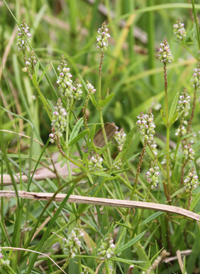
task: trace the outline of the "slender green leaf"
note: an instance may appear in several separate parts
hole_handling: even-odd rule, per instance
[[[38,61],[35,66],[35,73],[36,79],[35,77],[37,83],[38,74],[40,63]]]
[[[93,93],[92,95],[91,93],[90,98],[95,108],[98,108],[98,105],[96,100]]]
[[[46,73],[48,69],[50,64],[47,64],[47,65],[41,75],[38,81],[38,85]]]
[[[52,112],[54,112],[54,106],[52,102],[53,101],[51,101],[47,99],[47,100]]]
[[[87,152],[88,153],[84,153],[83,157],[83,161],[85,161],[87,159],[90,152],[93,146],[93,140],[95,135],[96,129],[96,123],[90,130],[86,144]]]
[[[167,123],[165,115],[163,109],[160,110],[161,117],[165,125],[167,125]]]
[[[90,130],[87,142],[86,144],[89,149],[92,145],[96,130],[96,124],[94,125],[93,126]]]
[[[146,150],[147,154],[152,158],[150,159],[154,159],[155,157],[152,152],[150,148],[148,147],[150,146],[146,146]]]
[[[200,200],[200,192],[196,194],[196,195],[192,200],[189,210],[192,211]]]
[[[147,231],[143,231],[143,232],[131,240],[127,243],[123,245],[123,246],[116,250],[116,254],[120,253],[126,249],[132,246],[136,243],[143,237],[146,232]]]
[[[163,214],[163,212],[157,212],[153,214],[143,221],[139,226],[145,225],[146,224],[150,222],[159,216]]]
[[[34,85],[38,92],[40,96],[40,98],[48,115],[51,120],[51,114],[49,110],[50,110],[50,107],[47,101],[40,90],[36,79],[36,74],[34,74],[32,80]]]
[[[185,191],[185,187],[184,187],[180,189],[179,189],[174,193],[171,195],[171,198],[175,197],[180,194],[184,192]]]
[[[175,113],[176,112],[179,95],[179,92],[176,92],[175,96],[172,102],[169,113],[169,120],[170,122]]]
[[[177,112],[176,112],[171,119],[170,121],[169,119],[170,123],[169,121],[169,126],[170,126],[177,121],[178,117],[179,117],[179,113]]]
[[[87,129],[83,131],[75,137],[75,138],[71,140],[68,146],[69,146],[69,147],[73,145],[79,141],[81,139],[87,134],[88,134],[89,130],[90,129]]]
[[[78,135],[79,131],[83,124],[83,118],[80,118],[76,124],[75,125],[73,129],[72,130],[71,135],[70,133],[69,143]]]
[[[101,101],[99,107],[100,105],[100,109],[101,108],[108,104],[112,99],[114,95],[114,93],[113,93],[109,95],[105,98],[105,99]]]
[[[130,265],[134,264],[134,267],[141,269],[142,268],[136,265],[137,264],[144,264],[146,261],[129,260],[127,259],[116,257],[112,257],[110,260],[123,263],[130,264]],[[145,270],[144,268],[143,270]]]
[[[96,176],[109,178],[111,180],[116,178],[112,176],[111,176],[108,174],[102,171],[103,172],[98,171],[100,172],[96,171],[98,172],[92,172],[92,174],[96,175]]]
[[[101,155],[111,144],[111,142],[108,143],[102,148],[98,151],[98,154]]]

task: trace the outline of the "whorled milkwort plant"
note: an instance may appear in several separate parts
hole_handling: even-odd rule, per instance
[[[110,37],[105,21],[98,30],[97,41],[97,48],[101,53],[99,69],[99,86],[96,93],[96,88],[89,82],[80,84],[79,79],[74,80],[64,55],[61,55],[60,62],[57,68],[58,74],[57,78],[58,94],[57,104],[54,107],[50,106],[43,96],[42,98],[47,110],[50,108],[49,116],[51,120],[51,132],[49,135],[49,140],[52,144],[56,144],[61,154],[67,161],[67,165],[69,176],[69,180],[73,182],[73,178],[70,163],[76,165],[79,173],[83,174],[81,178],[87,177],[91,187],[94,184],[95,174],[102,175],[106,174],[114,176],[116,171],[118,173],[125,168],[121,159],[112,159],[110,148],[111,145],[116,144],[119,152],[122,152],[124,144],[126,140],[126,134],[123,129],[117,131],[117,126],[112,126],[112,130],[116,129],[108,139],[109,134],[105,130],[101,104],[104,105],[104,100],[110,101],[106,98],[102,100],[101,91],[101,73],[104,55],[108,46],[108,38]],[[30,52],[30,46],[27,39],[30,37],[25,20],[23,19],[19,31],[18,46],[24,57],[25,67],[23,71],[27,73],[32,80],[34,77],[34,67],[38,61],[35,56],[33,51]],[[64,240],[63,250],[69,254],[62,268],[55,273],[60,273],[69,264],[70,260],[80,253],[81,243],[79,238],[83,236],[80,227],[73,229],[66,240]],[[99,137],[105,145],[105,150],[101,145],[95,146],[94,142],[96,126],[91,127],[88,123],[87,110],[90,99],[99,113],[99,123],[101,132]],[[110,259],[114,254],[114,240],[109,236],[97,251],[97,257],[106,261]],[[81,157],[75,157],[71,151],[72,147],[76,145]],[[83,117],[79,118],[75,115],[82,106]],[[84,149],[80,147],[79,142],[83,146],[84,144]],[[84,96],[86,101],[82,103]],[[94,94],[97,94],[97,101]],[[106,267],[111,267],[107,263]],[[109,95],[106,96],[110,99]]]
[[[171,52],[166,38],[160,45],[158,59],[163,64],[165,97],[164,107],[161,111],[161,116],[166,129],[165,146],[162,150],[156,138],[156,125],[154,117],[158,115],[151,108],[145,113],[141,111],[137,116],[136,126],[127,135],[122,128],[118,131],[116,125],[109,125],[111,129],[107,132],[102,110],[105,105],[113,98],[111,94],[102,99],[102,68],[104,55],[109,45],[108,40],[110,36],[105,21],[98,30],[97,41],[97,48],[100,52],[99,81],[97,86],[85,81],[80,77],[74,79],[64,54],[61,55],[58,67],[56,101],[53,105],[45,98],[40,90],[37,72],[35,66],[42,67],[34,52],[30,47],[28,40],[30,36],[28,27],[24,19],[19,28],[17,45],[24,58],[24,70],[36,86],[45,109],[51,121],[51,130],[48,141],[60,152],[64,159],[63,163],[68,171],[68,178],[59,186],[58,191],[67,186],[70,194],[76,189],[76,193],[87,196],[108,198],[108,197],[123,199],[124,187],[128,188],[128,194],[131,200],[142,200],[155,201],[155,193],[165,194],[166,203],[178,206],[181,199],[185,200],[185,207],[189,210],[192,199],[192,191],[198,186],[198,178],[195,164],[194,135],[192,128],[192,121],[194,116],[197,92],[200,86],[200,69],[198,64],[191,81],[194,92],[192,95],[185,89],[173,99],[173,109],[169,109],[169,102],[167,71],[167,64],[172,62]],[[106,236],[101,240],[103,234],[112,235],[115,226],[109,224],[110,217],[107,209],[102,213],[99,207],[93,212],[88,205],[84,206],[74,205],[64,208],[63,213],[70,212],[70,221],[65,225],[69,230],[61,245],[62,251],[66,256],[61,268],[56,271],[57,274],[63,272],[76,256],[80,274],[89,272],[84,264],[91,254],[96,259],[94,264],[96,269],[91,270],[91,274],[98,268],[105,267],[107,273],[112,273],[116,260],[119,264],[124,258],[123,250],[132,248],[132,238],[137,234],[139,225],[143,216],[143,212],[131,223],[129,211],[122,210],[118,211],[122,224],[118,222],[116,231],[120,231],[117,237]],[[141,136],[142,150],[139,157],[134,160],[138,163],[136,168],[126,156],[131,144],[136,128]],[[141,267],[135,266],[145,273],[149,273],[156,268],[163,258],[169,255],[168,251],[164,251],[149,267],[149,261]],[[166,236],[167,240],[167,249],[162,241],[159,241],[161,251],[164,247],[172,253],[170,234],[171,222],[169,226],[171,216],[167,215],[165,220],[167,225]],[[174,33],[179,40],[185,40],[186,34],[183,23],[178,22],[174,26]],[[89,124],[90,118],[88,107],[91,102],[98,114],[97,124]],[[172,150],[170,146],[170,128],[178,124],[178,118],[180,122],[175,131],[176,145]],[[90,238],[89,231],[91,226],[100,237]],[[55,239],[65,229],[59,228],[59,233],[51,236]],[[35,263],[33,259],[28,266],[28,272]],[[144,231],[143,238],[138,238],[138,242],[147,239]],[[82,224],[87,224],[88,233],[83,232],[86,227]],[[99,219],[95,224],[95,213]],[[141,249],[140,243],[135,249]],[[129,265],[132,258],[130,254],[131,259],[126,261]],[[78,184],[81,180],[84,185],[82,189],[82,184]],[[1,265],[6,262],[1,259]],[[104,228],[99,230],[98,225]],[[143,256],[147,261],[148,256]],[[128,228],[126,234],[124,228]]]

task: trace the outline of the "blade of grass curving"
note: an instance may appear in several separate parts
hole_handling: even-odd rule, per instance
[[[9,176],[10,175],[13,187],[16,195],[17,201],[17,207],[15,213],[15,218],[13,235],[11,244],[13,247],[17,246],[15,247],[19,246],[20,236],[21,230],[20,232],[22,213],[22,205],[19,198],[17,186],[15,182],[12,170],[6,153],[6,149],[4,149],[3,154],[4,152],[4,157]],[[12,266],[13,270],[17,271],[17,265],[18,253],[15,253],[12,258]]]
[[[68,192],[66,196],[55,213],[53,217],[48,225],[46,230],[41,239],[36,249],[37,250],[42,250],[42,247],[44,243],[48,237],[50,233],[50,231],[58,217],[66,203],[71,193],[73,192],[76,185],[83,177],[84,176],[80,176],[78,177],[70,182],[68,182],[73,184],[71,188]],[[29,266],[27,270],[27,274],[30,274],[36,260],[37,260],[38,254],[34,254],[30,260]],[[58,192],[66,186],[66,184],[64,184],[61,188],[56,191],[54,197],[51,198],[54,198]],[[44,214],[44,209],[43,212]]]
[[[117,21],[128,18],[131,14],[137,14],[144,13],[152,11],[162,10],[173,9],[178,9],[182,8],[185,9],[189,9],[191,8],[191,4],[183,3],[171,3],[167,4],[164,4],[156,5],[148,7],[146,7],[139,9],[135,9],[135,10],[125,14],[117,18],[112,20],[112,24],[117,24]],[[200,10],[200,4],[195,4],[195,8],[196,10]]]
[[[45,191],[33,178],[32,180],[37,187],[43,192],[45,193]],[[17,163],[8,157],[8,159],[13,165],[19,169],[19,167]],[[28,174],[25,169],[21,168],[22,172],[27,176],[28,176]],[[38,200],[38,201],[42,207],[43,208],[45,208],[46,204],[45,206],[41,201]],[[52,215],[47,208],[46,211],[48,215],[48,216],[52,217]],[[35,226],[34,228],[33,226],[32,233],[35,233],[37,227]],[[61,213],[63,217],[67,222],[68,220],[66,218],[65,214],[63,213]],[[53,201],[53,203],[56,208],[58,207],[56,203],[56,202]],[[60,226],[58,222],[56,220],[56,224],[60,229]],[[24,186],[26,187],[25,183]],[[27,246],[28,248],[28,245]]]

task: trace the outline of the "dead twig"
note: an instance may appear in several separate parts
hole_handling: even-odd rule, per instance
[[[88,197],[76,195],[70,195],[68,201],[70,203],[75,203],[88,204],[106,206],[116,207],[135,208],[141,208],[151,210],[159,211],[168,212],[184,216],[197,221],[199,222],[200,220],[200,215],[195,213],[188,210],[173,206],[146,202],[134,201],[123,200],[103,198],[92,197]],[[34,192],[18,191],[18,194],[20,198],[30,199],[37,200],[45,200],[47,201],[51,199],[54,194],[55,193],[42,193]],[[0,190],[0,197],[5,197],[7,198],[16,197],[16,195],[15,191]],[[66,194],[57,194],[54,199],[54,201],[60,202],[64,201],[63,200],[66,196]]]

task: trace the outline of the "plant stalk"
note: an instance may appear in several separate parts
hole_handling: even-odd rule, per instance
[[[165,106],[166,124],[167,129],[166,138],[166,148],[167,164],[166,162],[167,168],[167,180],[168,194],[170,197],[170,169],[169,165],[170,161],[170,157],[169,153],[170,151],[169,147],[170,137],[169,117],[168,106],[168,100],[167,83],[167,76],[166,63],[164,63],[164,74],[165,92]]]
[[[102,74],[101,69],[102,71],[102,66],[103,62],[104,52],[102,52],[101,55],[101,57],[99,69],[99,83],[98,98],[98,102],[100,106],[101,98],[101,88]],[[105,131],[103,117],[102,112],[102,108],[99,108],[99,112],[100,122],[104,138],[105,144],[106,146],[108,142],[107,139],[106,133]],[[110,151],[108,147],[107,150],[110,166],[111,164],[112,166],[112,161]]]

